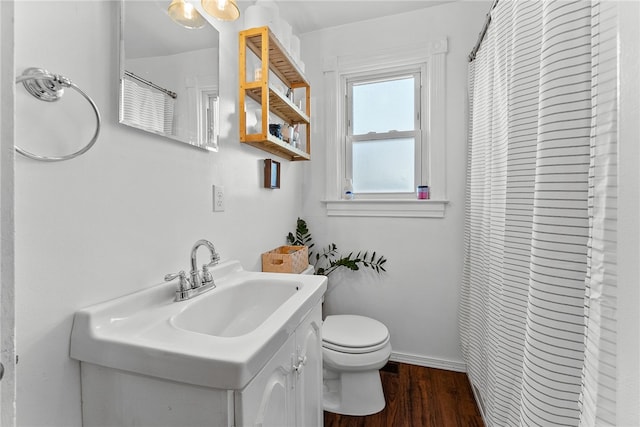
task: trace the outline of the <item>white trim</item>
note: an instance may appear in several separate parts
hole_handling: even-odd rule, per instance
[[[331,57],[325,58],[324,65],[324,71],[334,70],[343,73],[370,72],[373,65],[376,68],[397,67],[401,67],[412,64],[423,62],[431,57],[439,55],[445,55],[448,51],[448,42],[446,37],[443,36],[425,43],[409,45],[404,45],[397,48],[379,49],[374,52],[361,53],[338,57]]]
[[[423,356],[397,352],[392,352],[390,359],[392,361],[430,368],[441,369],[458,372],[467,372],[466,365],[464,362]]]
[[[326,128],[327,136],[326,145],[327,155],[325,197],[329,216],[385,216],[408,217],[443,217],[447,198],[446,175],[446,151],[445,82],[446,63],[445,56],[448,50],[448,43],[446,37],[441,37],[423,44],[339,57],[325,57],[323,62]],[[422,118],[423,145],[422,164],[428,167],[423,168],[422,182],[430,187],[431,202],[423,205],[414,206],[416,201],[394,201],[394,207],[388,201],[382,200],[377,203],[370,201],[360,201],[351,205],[346,201],[340,200],[342,191],[342,180],[345,175],[345,166],[342,154],[344,147],[345,108],[342,96],[341,81],[345,74],[426,62],[426,75],[424,81],[422,95],[423,99]],[[386,208],[386,212],[380,212],[380,208]],[[406,208],[410,208],[409,212],[402,212]]]
[[[446,63],[445,59],[446,49],[446,39],[441,42],[445,50],[436,52],[439,54],[431,54],[427,63],[427,72],[426,87],[428,92],[426,96],[428,100],[423,111],[423,117],[426,122],[425,127],[426,149],[423,154],[426,158],[426,175],[423,175],[423,183],[429,185],[431,197],[437,199],[447,199],[446,174],[446,105],[445,101],[446,81]]]
[[[324,60],[324,94],[326,101],[324,104],[326,121],[325,129],[326,129],[326,184],[325,193],[326,199],[336,199],[341,192],[342,186],[341,178],[344,174],[344,163],[341,162],[342,157],[339,150],[339,142],[341,137],[338,130],[339,116],[339,112],[335,105],[340,105],[338,97],[339,80],[338,69],[338,57],[331,57]]]
[[[446,200],[421,200],[413,199],[409,200],[393,199],[356,199],[354,200],[325,200],[326,207],[328,216],[357,216],[380,217],[409,217],[432,218],[444,218],[445,207],[449,202]]]

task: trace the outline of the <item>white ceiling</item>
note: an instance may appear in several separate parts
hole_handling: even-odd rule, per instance
[[[455,0],[332,0],[273,0],[278,6],[280,15],[292,25],[294,33],[299,34],[370,19],[422,9]],[[254,1],[240,1],[239,6],[243,9],[255,3]]]
[[[198,30],[189,30],[177,25],[167,18],[166,9],[171,0],[126,0],[124,9],[126,17],[124,26],[127,58],[164,55],[216,46],[218,42],[218,32],[209,26]],[[299,34],[375,18],[422,9],[455,0],[280,0],[258,0],[258,2],[272,2],[278,6],[279,14],[291,24],[295,34]],[[239,0],[238,4],[241,10],[241,21],[245,9],[254,4],[256,0]]]

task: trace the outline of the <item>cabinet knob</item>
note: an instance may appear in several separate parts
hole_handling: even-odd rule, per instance
[[[300,374],[302,371],[307,362],[307,357],[306,355],[304,356],[298,356],[298,363],[295,365],[293,367],[296,372],[296,373]]]

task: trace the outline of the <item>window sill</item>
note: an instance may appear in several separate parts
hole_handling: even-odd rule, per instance
[[[376,200],[368,199],[356,199],[352,200],[325,200],[326,207],[328,216],[380,217],[398,217],[443,218],[445,213],[445,207],[449,202],[446,200],[422,200],[412,199],[408,200],[388,199],[380,199]]]

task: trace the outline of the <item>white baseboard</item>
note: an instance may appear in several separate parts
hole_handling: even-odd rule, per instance
[[[432,368],[441,369],[459,372],[466,372],[466,364],[463,362],[434,358],[411,354],[404,353],[392,352],[390,359],[392,361]]]

